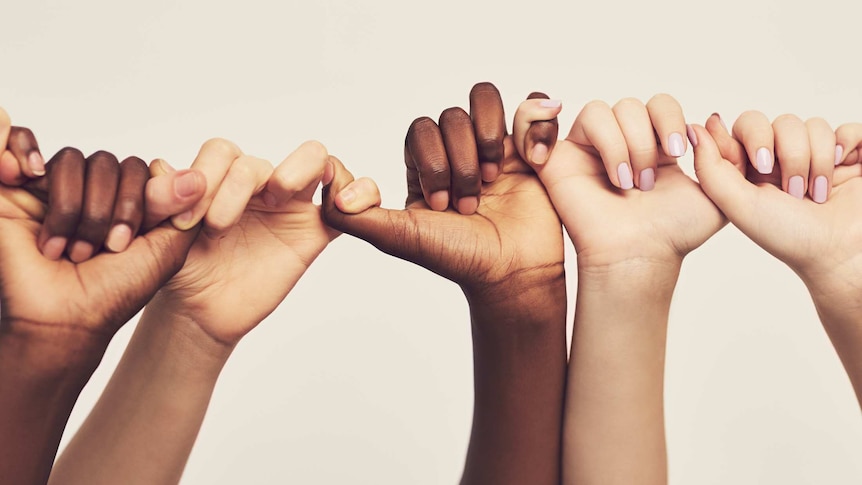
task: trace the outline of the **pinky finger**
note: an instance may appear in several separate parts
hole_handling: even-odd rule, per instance
[[[553,148],[558,134],[558,124],[557,117],[562,108],[560,100],[550,100],[544,93],[532,93],[519,107],[515,114],[513,131],[515,146],[522,159],[536,165],[543,165],[547,160],[550,152]]]
[[[862,123],[848,123],[837,127],[836,133],[835,165],[851,165],[862,161],[862,155],[860,155],[860,149],[862,149]]]
[[[18,161],[21,168],[22,173],[28,177],[33,178],[42,176],[46,174],[45,162],[40,152],[35,136],[29,128],[12,126],[10,130],[7,143],[8,150],[13,154]]]

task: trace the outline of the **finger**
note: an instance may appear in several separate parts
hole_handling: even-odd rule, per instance
[[[616,187],[627,190],[634,187],[631,167],[629,161],[629,153],[625,138],[610,107],[602,101],[591,101],[580,112],[567,138],[574,143],[596,149],[602,159],[610,181]]]
[[[275,169],[272,173],[261,196],[266,206],[271,207],[280,207],[302,193],[303,200],[310,200],[319,182],[324,176],[329,164],[330,156],[324,145],[316,141],[307,141],[287,156]]]
[[[478,207],[481,188],[481,180],[479,162],[475,136],[472,122],[468,114],[461,108],[451,108],[444,111],[440,116],[439,125],[451,173],[451,197],[454,207],[462,214],[473,214]]]
[[[685,119],[682,108],[675,98],[666,94],[658,94],[649,100],[646,106],[649,116],[665,155],[670,157],[677,158],[683,156],[687,149],[685,137],[686,129]]]
[[[722,157],[732,163],[751,183],[758,184],[769,184],[777,187],[781,187],[781,170],[773,170],[772,173],[764,175],[756,171],[749,162],[749,159],[744,146],[729,133],[723,121],[718,113],[713,113],[707,120],[705,127],[719,148]]]
[[[8,149],[15,157],[18,161],[22,173],[28,177],[32,178],[42,176],[46,174],[45,163],[40,151],[35,136],[29,128],[12,126],[8,136]]]
[[[814,202],[823,203],[829,198],[833,184],[833,175],[835,167],[835,157],[836,135],[826,120],[819,118],[811,118],[805,124],[808,132],[810,152],[809,195]]]
[[[147,182],[149,178],[149,171],[145,162],[138,157],[129,157],[119,164],[119,184],[111,224],[110,230],[105,241],[105,247],[112,252],[121,252],[125,250],[140,230],[145,211],[144,199]]]
[[[439,127],[434,121],[426,117],[415,119],[409,128],[407,138],[407,144],[410,154],[409,161],[413,163],[419,176],[419,182],[426,202],[431,209],[437,211],[444,211],[449,207],[450,168],[445,146]]]
[[[7,112],[0,106],[0,152],[5,151],[8,144],[8,140],[11,128],[11,120]]]
[[[204,233],[211,238],[215,239],[229,231],[241,218],[253,196],[263,191],[274,170],[270,162],[248,155],[242,155],[234,161],[217,192],[205,216]]]
[[[381,203],[381,197],[378,186],[372,179],[366,177],[362,177],[349,183],[339,192],[335,195],[335,206],[342,212],[348,214],[355,214],[360,213],[372,207],[378,207]]]
[[[0,150],[0,183],[9,186],[18,186],[23,184],[29,180],[21,170],[20,163],[10,151],[6,150]]]
[[[749,159],[757,171],[762,174],[770,174],[774,167],[774,135],[772,127],[768,119],[763,113],[756,111],[747,111],[740,116],[734,124],[732,131],[734,137],[742,143]]]
[[[98,151],[87,158],[87,163],[82,210],[76,234],[69,247],[69,259],[76,263],[80,263],[88,259],[101,248],[109,230],[116,198],[117,189],[119,184],[119,163],[113,154],[103,151]]]
[[[203,144],[191,168],[200,171],[206,179],[206,191],[202,199],[190,210],[173,217],[171,222],[179,229],[184,230],[194,226],[203,219],[224,178],[227,174],[234,161],[243,154],[237,145],[227,140],[219,138],[209,140]]]
[[[772,126],[774,137],[775,154],[782,174],[781,189],[798,199],[802,199],[808,190],[809,171],[811,156],[808,133],[804,122],[794,115],[786,114],[776,118]]]
[[[654,189],[656,171],[658,164],[658,150],[656,142],[656,137],[649,113],[645,105],[637,99],[627,98],[620,101],[612,108],[618,125],[623,134],[628,150],[632,173],[634,174],[634,182],[642,191],[648,191]]]
[[[522,159],[536,165],[542,165],[546,162],[557,140],[559,127],[557,117],[562,109],[561,102],[557,100],[550,100],[542,93],[534,92],[529,95],[527,100],[521,103],[515,114],[513,126],[513,131],[515,146]]]
[[[145,213],[142,228],[148,230],[173,216],[190,212],[205,196],[207,185],[207,180],[204,174],[197,170],[186,170],[176,171],[165,160],[154,160],[150,167],[150,173],[152,177],[147,182],[145,189]]]
[[[503,141],[507,134],[504,109],[501,96],[496,86],[488,82],[482,82],[473,86],[470,93],[470,116],[473,122],[482,179],[486,182],[493,182],[499,176],[501,169],[500,165],[504,156],[504,150]]]
[[[838,127],[836,131],[836,147],[835,151],[836,155],[835,160],[836,165],[842,164],[851,165],[862,161],[862,156],[860,156],[860,148],[862,148],[862,123],[847,123]]]
[[[698,125],[688,125],[688,136],[694,149],[694,165],[697,178],[704,192],[734,224],[749,224],[753,222],[752,215],[758,188],[747,180],[737,167],[728,160],[724,159],[715,140],[705,128]]]
[[[85,159],[79,150],[67,147],[59,151],[48,163],[48,205],[45,219],[38,239],[43,255],[50,260],[56,260],[61,257],[68,243],[76,233],[77,226],[81,215],[85,183],[86,163]]]

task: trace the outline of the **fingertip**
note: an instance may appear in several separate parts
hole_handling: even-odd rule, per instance
[[[322,185],[326,186],[330,184],[334,178],[335,172],[335,168],[333,162],[330,160],[326,162],[323,175],[321,181]]]
[[[188,230],[194,227],[196,223],[193,210],[189,210],[177,215],[172,217],[171,221],[175,228],[179,230],[184,231]]]
[[[435,211],[444,211],[448,209],[449,205],[449,195],[448,191],[441,190],[433,193],[429,197],[427,202],[430,208]]]
[[[478,197],[473,196],[469,197],[464,197],[458,200],[457,204],[458,212],[464,215],[469,215],[474,214],[477,210],[479,205],[479,201]]]
[[[112,252],[117,253],[124,251],[129,245],[133,237],[132,230],[127,224],[116,224],[109,232],[104,244],[107,249]]]
[[[634,188],[633,177],[631,169],[628,163],[624,162],[617,165],[617,172],[619,183],[619,188],[624,190],[628,190]]]
[[[88,242],[84,241],[77,241],[73,243],[69,252],[69,259],[75,263],[81,263],[89,259],[94,254],[94,246]]]
[[[538,165],[542,165],[546,163],[548,159],[549,155],[549,151],[548,146],[543,143],[536,143],[534,146],[530,155],[530,161],[534,164]]]
[[[493,182],[498,178],[500,171],[499,165],[495,163],[486,162],[480,164],[480,169],[482,177],[483,182],[489,183]]]
[[[835,152],[834,165],[836,166],[840,165],[843,161],[844,148],[841,144],[837,144],[835,148]]]
[[[67,239],[63,237],[55,236],[47,239],[42,246],[42,254],[48,259],[54,261],[59,260],[65,250],[67,243]]]
[[[696,149],[698,145],[698,137],[693,124],[687,124],[686,126],[687,136],[693,148]]]

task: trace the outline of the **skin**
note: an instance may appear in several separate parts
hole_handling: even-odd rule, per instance
[[[681,108],[671,96],[657,95],[646,104],[626,98],[612,107],[600,101],[589,102],[579,114],[565,141],[543,140],[554,148],[549,157],[532,158],[537,141],[522,141],[537,121],[552,119],[561,108],[544,106],[538,100],[523,102],[515,119],[515,138],[524,156],[530,154],[533,165],[576,248],[578,261],[578,289],[565,409],[563,463],[563,482],[569,484],[663,484],[668,481],[663,409],[663,383],[667,322],[671,299],[684,257],[718,231],[726,223],[722,215],[697,184],[682,172],[675,159],[685,152],[685,124]]]
[[[48,223],[58,212],[57,201],[78,200],[100,201],[112,208],[115,200],[99,199],[105,189],[82,183],[49,183],[47,208],[26,190],[0,185],[0,292],[0,456],[0,480],[4,483],[36,484],[46,482],[66,422],[79,393],[97,366],[111,338],[120,327],[137,312],[182,265],[197,231],[180,231],[167,227],[158,227],[136,239],[122,254],[103,254],[82,263],[46,258],[38,248],[39,238]],[[109,164],[88,164],[79,150],[64,148],[46,164],[46,170],[60,181],[66,176],[74,181],[85,180],[90,170],[97,179],[104,171],[110,181],[118,168]],[[87,225],[87,216],[61,211],[65,227],[78,234],[79,225]],[[8,153],[15,153],[15,139],[4,137],[2,159],[9,161]],[[5,111],[0,110],[0,127],[10,125]],[[82,175],[79,167],[88,168]],[[76,217],[79,223],[68,223]]]
[[[306,142],[274,169],[268,161],[244,154],[231,142],[216,138],[204,144],[192,167],[205,175],[208,189],[202,200],[205,205],[192,207],[189,214],[176,216],[173,222],[185,225],[203,221],[204,228],[193,243],[185,266],[155,295],[145,311],[117,369],[96,405],[55,465],[50,484],[113,484],[117,483],[164,484],[178,483],[206,412],[218,376],[237,343],[275,309],[322,250],[339,233],[323,225],[319,209],[310,200],[321,180],[331,181],[334,166],[346,173],[338,160],[330,156],[319,142]],[[155,180],[171,174],[171,167],[161,162],[151,166]],[[372,191],[367,204],[379,203],[379,195]]]
[[[362,187],[357,187],[350,176],[336,169],[334,180],[324,191],[324,217],[329,225],[367,241],[389,254],[415,263],[459,284],[468,301],[473,332],[475,401],[473,425],[462,484],[558,484],[560,479],[560,435],[565,375],[565,316],[566,306],[562,233],[559,221],[540,182],[517,153],[511,137],[507,136],[500,92],[490,83],[479,83],[470,92],[470,115],[456,107],[442,112],[438,124],[426,117],[415,120],[408,131],[405,150],[408,196],[404,211],[369,207]]]
[[[862,171],[859,164],[858,148],[862,139],[862,124],[842,125],[834,133],[824,120],[815,118],[804,122],[791,115],[780,116],[772,124],[760,113],[749,112],[738,120],[731,135],[713,115],[704,126],[692,126],[699,143],[695,150],[696,170],[705,191],[739,229],[772,255],[784,262],[798,274],[809,290],[824,327],[839,355],[861,404],[862,400],[862,291],[862,245],[862,223],[857,216],[857,209],[862,202]],[[764,147],[775,147],[778,161],[772,183],[748,180],[744,172],[751,172],[751,154]],[[782,190],[792,175],[810,174],[805,180],[809,187],[802,199]],[[828,198],[815,197],[813,182],[817,176],[825,176]]]

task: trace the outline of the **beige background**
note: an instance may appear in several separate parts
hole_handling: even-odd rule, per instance
[[[463,104],[474,81],[491,80],[501,89],[510,115],[530,90],[543,90],[565,102],[561,122],[566,130],[585,101],[671,92],[682,103],[689,121],[701,123],[716,110],[730,123],[745,109],[824,117],[833,124],[862,120],[859,53],[862,2],[823,0],[800,8],[781,1],[664,2],[466,2],[330,1],[242,2],[173,1],[125,2],[5,1],[0,12],[0,102],[18,123],[34,128],[47,155],[67,144],[89,151],[104,148],[120,156],[162,157],[186,167],[203,141],[216,135],[232,139],[248,152],[278,162],[304,139],[320,139],[355,172],[378,180],[387,206],[399,206],[405,194],[401,154],[404,132],[413,118]],[[471,346],[466,304],[456,286],[420,268],[387,256],[346,235],[331,245],[278,310],[242,342],[225,369],[185,476],[185,484],[282,483],[452,484],[459,478],[468,437],[472,405]],[[673,484],[862,484],[862,421],[848,381],[818,322],[805,288],[792,272],[729,226],[686,260],[671,311],[666,390],[670,472]],[[68,430],[72,434],[97,398],[133,330],[129,324],[117,337],[74,412]]]

